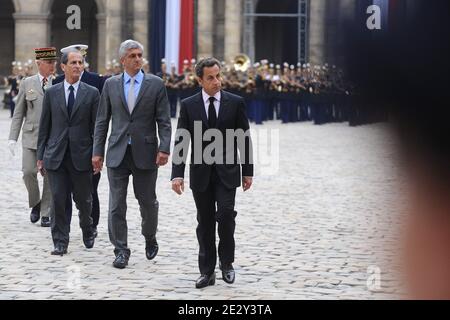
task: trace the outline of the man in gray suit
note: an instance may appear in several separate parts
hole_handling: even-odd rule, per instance
[[[163,81],[155,76],[146,74],[142,71],[143,59],[143,47],[138,41],[128,40],[121,44],[119,51],[120,59],[125,71],[121,74],[108,79],[105,83],[101,97],[95,129],[94,150],[92,161],[95,172],[102,170],[105,151],[105,145],[110,119],[112,119],[112,126],[106,162],[110,189],[108,226],[110,239],[115,248],[114,252],[116,257],[112,266],[122,269],[126,267],[131,252],[127,244],[126,199],[130,173],[133,177],[133,184],[135,196],[139,203],[142,220],[142,233],[146,241],[146,257],[150,260],[154,258],[159,250],[156,236],[158,217],[158,203],[155,190],[158,168],[167,164],[170,151],[171,130],[170,111],[166,90]],[[157,129],[160,141],[158,146]]]
[[[15,155],[15,147],[22,128],[22,164],[23,178],[28,194],[29,207],[33,209],[30,214],[30,219],[32,223],[36,223],[42,215],[41,224],[42,227],[50,227],[50,221],[49,216],[50,212],[51,194],[47,176],[43,177],[43,189],[41,197],[37,175],[37,158],[36,153],[39,128],[39,123],[42,111],[42,106],[45,90],[52,85],[52,76],[55,71],[56,57],[56,48],[52,47],[48,48],[35,48],[36,62],[38,73],[21,81],[16,105],[11,125],[9,136],[9,144],[10,150],[13,156]]]
[[[65,210],[66,196],[71,186],[76,205],[79,211],[80,225],[83,232],[83,242],[87,248],[93,248],[95,238],[92,229],[93,222],[91,217],[92,205],[92,166],[91,162],[95,121],[99,100],[99,93],[97,89],[80,81],[80,77],[84,63],[82,55],[78,52],[71,52],[62,54],[61,65],[65,75],[65,82],[54,85],[46,91],[44,99],[38,140],[37,165],[42,174],[48,174],[53,200],[53,207],[51,219],[51,228],[54,247],[53,255],[62,255],[66,253],[69,240],[70,225]]]

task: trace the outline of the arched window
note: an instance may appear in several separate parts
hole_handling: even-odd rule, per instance
[[[61,48],[74,44],[85,44],[89,46],[87,53],[87,59],[91,71],[98,71],[97,61],[98,63],[98,25],[96,15],[98,11],[97,5],[95,0],[85,0],[77,1],[76,4],[81,8],[81,29],[77,30],[69,30],[66,24],[69,14],[66,13],[68,7],[74,4],[72,0],[59,0],[53,2],[51,12],[53,15],[51,26],[51,39],[50,43],[57,48],[58,53]]]

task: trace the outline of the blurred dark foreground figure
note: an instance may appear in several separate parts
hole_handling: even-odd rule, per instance
[[[350,78],[358,87],[363,98],[381,107],[388,108],[396,135],[400,142],[402,161],[408,177],[408,218],[406,232],[404,236],[405,251],[401,252],[410,299],[450,299],[450,111],[450,26],[450,1],[444,0],[432,1],[396,0],[395,11],[389,13],[390,19],[388,27],[381,30],[367,30],[366,23],[367,14],[361,11],[360,20],[348,23],[346,33],[352,38],[347,38],[345,48],[348,61],[347,68]]]

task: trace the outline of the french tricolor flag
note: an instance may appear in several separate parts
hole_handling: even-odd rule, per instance
[[[381,10],[381,24],[383,29],[390,29],[395,26],[396,19],[402,12],[405,0],[373,0],[373,4],[379,6]]]
[[[186,59],[190,61],[193,57],[194,52],[194,0],[152,0],[150,11],[151,29],[149,33],[150,39],[150,65],[152,73],[156,73],[160,71],[161,59],[165,58],[169,69],[172,62],[174,61],[177,71],[182,70],[183,61]]]

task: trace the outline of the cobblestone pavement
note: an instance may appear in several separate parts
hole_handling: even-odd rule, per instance
[[[197,265],[196,214],[191,192],[187,190],[181,197],[170,191],[170,167],[160,169],[157,187],[157,193],[160,204],[158,238],[160,252],[154,261],[146,261],[143,238],[140,232],[140,213],[130,184],[128,202],[129,245],[132,251],[128,268],[121,271],[112,267],[113,254],[107,231],[108,183],[105,169],[99,188],[101,211],[99,234],[93,249],[84,249],[77,217],[73,218],[69,254],[62,257],[51,256],[52,244],[50,230],[30,223],[25,186],[22,181],[20,147],[15,157],[10,156],[6,145],[10,122],[8,110],[0,110],[0,174],[1,178],[0,215],[0,299],[363,299],[396,298],[399,294],[394,275],[396,252],[390,248],[398,242],[393,233],[398,223],[395,215],[397,175],[392,144],[383,124],[351,128],[344,124],[332,124],[317,126],[307,123],[282,125],[276,121],[254,128],[261,143],[266,129],[279,136],[279,144],[275,144],[271,157],[258,155],[266,153],[263,147],[257,147],[258,168],[252,190],[245,193],[238,189],[236,207],[238,212],[236,234],[236,282],[231,286],[219,279],[214,286],[200,290],[193,288],[199,271]]]

